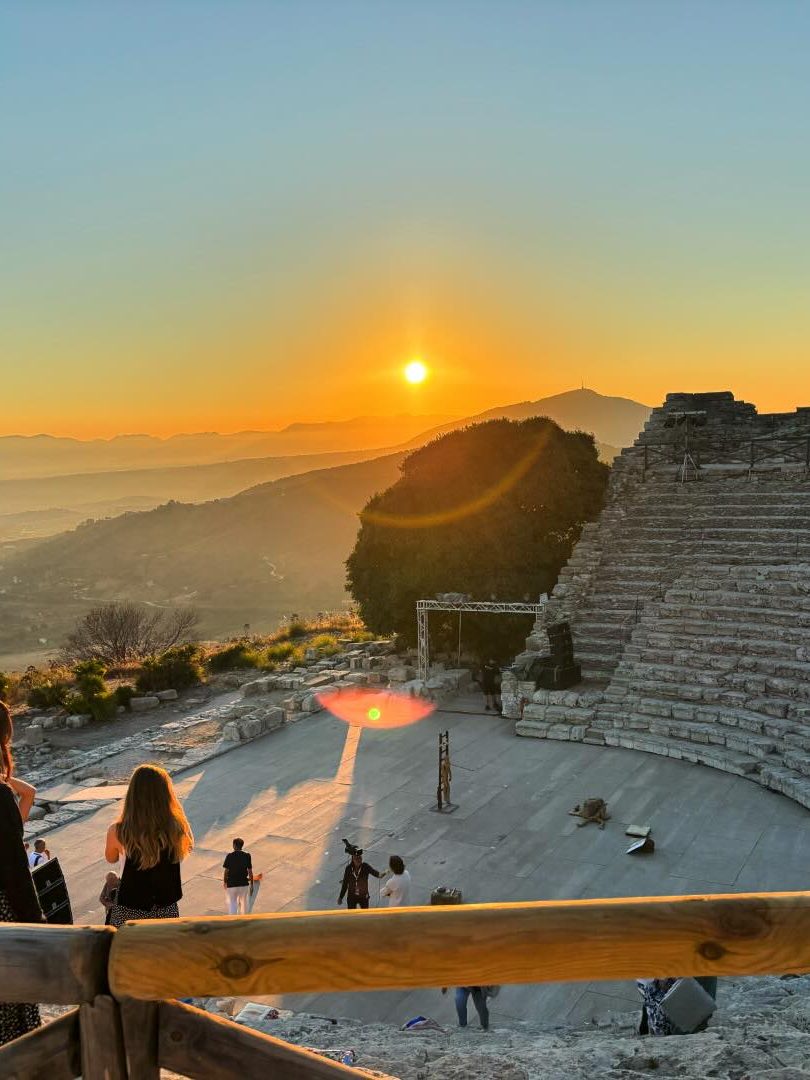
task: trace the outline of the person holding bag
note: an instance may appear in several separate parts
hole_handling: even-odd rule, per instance
[[[13,775],[13,759],[11,751],[13,728],[11,715],[6,704],[0,701],[0,922],[43,923],[44,919],[30,873],[23,838],[23,819],[18,803],[18,786]],[[26,1034],[41,1024],[38,1004],[0,1003],[0,1045]]]

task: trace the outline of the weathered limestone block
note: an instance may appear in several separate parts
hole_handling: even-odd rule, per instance
[[[160,707],[160,699],[155,695],[148,695],[140,697],[133,697],[130,701],[130,709],[134,712],[144,712]]]
[[[178,693],[176,689],[167,689],[156,692],[155,696],[157,697],[160,702],[164,702],[173,701],[178,699]]]

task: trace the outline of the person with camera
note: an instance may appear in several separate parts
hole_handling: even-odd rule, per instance
[[[341,890],[338,900],[338,906],[342,905],[344,897],[347,897],[347,909],[369,909],[369,874],[379,879],[383,875],[363,860],[363,850],[344,841],[347,851],[350,855],[350,861],[344,871]]]

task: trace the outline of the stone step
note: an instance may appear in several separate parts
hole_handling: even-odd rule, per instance
[[[659,523],[640,525],[637,521],[618,532],[619,542],[646,543],[660,545],[679,545],[685,542],[710,540],[714,541],[731,542],[750,540],[754,542],[766,543],[771,541],[798,540],[806,544],[810,538],[810,518],[790,516],[776,519],[770,516],[764,516],[759,524],[752,526],[750,518],[741,518],[734,521],[724,520],[722,526],[707,522],[694,521],[679,527],[663,525]]]
[[[714,744],[700,744],[685,740],[656,735],[645,732],[615,730],[604,732],[605,744],[609,746],[617,746],[647,752],[704,765],[741,776],[756,774],[762,767],[762,761],[747,754]]]
[[[707,641],[701,649],[699,640],[695,649],[687,648],[685,638],[677,648],[649,644],[644,645],[633,643],[633,653],[623,652],[623,661],[646,667],[664,665],[683,668],[698,672],[704,672],[708,675],[737,673],[771,677],[778,679],[799,682],[810,681],[810,662],[774,656],[762,656],[745,653],[737,645],[737,651],[713,650]]]
[[[662,700],[683,707],[672,712],[674,717],[711,720],[716,717],[721,723],[751,725],[751,730],[761,730],[758,725],[774,720],[780,722],[772,726],[772,730],[790,730],[809,721],[807,711],[810,702],[795,700],[788,696],[762,692],[760,688],[736,689],[711,683],[701,683],[687,668],[688,680],[681,669],[681,682],[676,677],[665,681],[658,672],[648,668],[649,675],[636,670],[629,671],[623,660],[617,667],[605,692],[605,701],[620,701],[629,710],[640,700]],[[697,715],[698,709],[707,709],[703,717]],[[757,718],[748,720],[750,713]]]
[[[648,721],[650,717],[697,722],[727,728],[736,728],[786,743],[791,739],[798,740],[789,744],[803,749],[805,734],[810,739],[810,716],[786,715],[785,703],[763,698],[758,699],[734,698],[711,703],[696,697],[690,700],[683,696],[684,689],[688,692],[692,687],[685,688],[675,697],[665,696],[658,685],[652,682],[637,690],[625,690],[612,684],[604,691],[604,699],[597,707],[597,717],[609,719],[643,717]],[[757,709],[746,707],[746,702],[757,705]]]
[[[637,624],[632,634],[631,642],[624,654],[626,658],[642,659],[645,649],[658,649],[695,652],[703,655],[738,656],[752,656],[790,661],[810,661],[810,628],[795,631],[772,627],[752,626],[753,633],[747,633],[736,624],[730,626],[721,620],[713,623],[697,624],[701,632],[691,633],[652,616],[648,616]]]
[[[616,526],[621,535],[644,536],[680,539],[698,529],[710,529],[723,535],[738,528],[754,529],[760,527],[765,530],[807,530],[810,526],[810,507],[806,516],[799,511],[780,513],[778,509],[763,507],[740,509],[738,513],[732,513],[725,509],[718,515],[717,507],[711,506],[704,516],[667,515],[650,511],[634,513],[632,518]]]
[[[810,625],[791,625],[795,619],[783,624],[773,622],[766,618],[756,622],[745,618],[748,612],[739,618],[722,609],[707,612],[704,619],[687,619],[671,616],[666,605],[659,605],[663,609],[660,613],[656,604],[650,611],[642,611],[635,625],[636,629],[678,636],[699,637],[728,636],[736,640],[767,640],[775,636],[781,641],[798,648],[810,641]]]
[[[695,602],[688,604],[662,603],[659,610],[662,619],[672,619],[686,621],[720,622],[726,620],[732,623],[743,622],[778,627],[782,626],[797,629],[804,629],[810,626],[810,612],[803,601],[799,603],[789,603],[798,598],[786,598],[784,606],[779,608],[751,606],[704,606]]]

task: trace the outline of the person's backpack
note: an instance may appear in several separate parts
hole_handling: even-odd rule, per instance
[[[500,991],[501,987],[498,985],[494,985],[490,986],[485,986],[481,988],[486,998],[493,998],[497,997]]]

